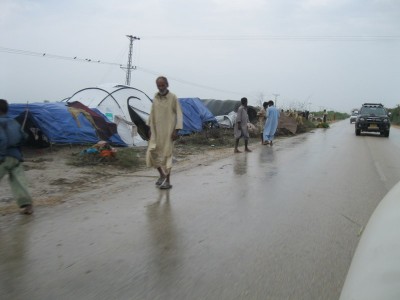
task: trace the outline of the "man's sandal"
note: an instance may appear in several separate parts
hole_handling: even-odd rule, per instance
[[[20,213],[25,215],[29,215],[33,214],[33,206],[30,204],[24,206],[21,208],[23,208],[20,212]]]
[[[169,183],[165,181],[166,182],[164,182],[158,187],[161,189],[171,189],[172,187],[173,186]]]
[[[161,185],[166,181],[166,177],[159,177],[155,184],[156,186],[160,186]]]

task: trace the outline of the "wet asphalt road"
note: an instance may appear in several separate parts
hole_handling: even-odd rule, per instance
[[[173,174],[173,190],[161,191],[154,187],[155,177],[127,177],[100,190],[82,194],[80,205],[62,205],[50,208],[38,208],[34,217],[16,216],[0,217],[0,299],[266,299],[338,299],[354,251],[362,231],[375,207],[392,186],[400,180],[400,132],[394,128],[389,139],[372,135],[355,137],[354,128],[347,120],[332,125],[329,130],[317,129],[313,133],[277,140],[273,147],[257,145],[252,153],[237,154],[207,165]]]

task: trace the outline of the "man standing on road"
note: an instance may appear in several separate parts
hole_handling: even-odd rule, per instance
[[[263,106],[259,111],[257,114],[258,118],[258,125],[260,133],[261,143],[262,144],[264,143],[264,139],[263,132],[265,124],[266,118],[266,110],[268,106],[268,102],[263,102]]]
[[[0,181],[8,173],[12,193],[17,202],[18,206],[22,209],[21,214],[31,215],[33,211],[32,199],[28,191],[26,178],[22,164],[23,158],[19,145],[10,145],[10,141],[16,137],[21,135],[20,131],[20,127],[17,121],[7,116],[8,110],[8,103],[6,100],[0,99]],[[12,125],[11,122],[15,122]]]
[[[266,111],[266,115],[267,119],[265,123],[264,132],[264,145],[273,145],[273,139],[278,126],[278,123],[280,115],[279,111],[274,105],[274,103],[271,99],[268,103],[268,107]]]
[[[324,109],[323,114],[323,123],[326,123],[327,121],[327,113],[326,109]]]
[[[148,167],[155,167],[158,171],[160,176],[155,184],[161,189],[168,189],[172,188],[170,181],[170,175],[172,167],[172,159],[174,142],[178,136],[178,131],[183,128],[183,117],[181,108],[177,96],[168,90],[168,81],[166,77],[161,76],[156,79],[156,84],[159,92],[155,94],[148,122],[150,129],[150,137],[146,157],[146,162]]]
[[[240,153],[242,152],[238,150],[239,141],[242,137],[244,140],[245,148],[245,152],[250,152],[252,151],[248,148],[248,144],[249,134],[247,125],[249,118],[248,119],[247,106],[247,102],[248,102],[247,98],[243,97],[241,100],[241,105],[238,110],[235,123],[234,126],[234,130],[235,144],[234,153]]]

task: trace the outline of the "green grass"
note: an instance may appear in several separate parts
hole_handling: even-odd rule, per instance
[[[179,137],[175,144],[177,147],[184,146],[188,146],[188,147],[192,146],[196,147],[200,146],[213,147],[234,147],[234,142],[233,129],[223,128],[213,128],[211,129],[206,129],[201,132]]]
[[[78,166],[101,165],[113,166],[118,168],[131,169],[145,168],[145,153],[146,149],[142,147],[136,148],[129,147],[131,148],[117,148],[116,154],[114,158],[102,158],[99,154],[83,153],[82,151],[73,153],[67,161],[67,165]]]
[[[396,125],[400,125],[400,107],[399,105],[395,108],[389,109],[389,110],[391,113],[390,119],[392,123],[392,124]]]
[[[320,122],[322,123],[318,123],[316,126],[316,128],[329,128],[330,127],[328,123]]]

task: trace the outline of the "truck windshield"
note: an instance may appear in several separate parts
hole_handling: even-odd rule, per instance
[[[363,107],[361,111],[361,114],[365,114],[379,116],[383,116],[387,115],[386,112],[386,110],[382,107]]]

